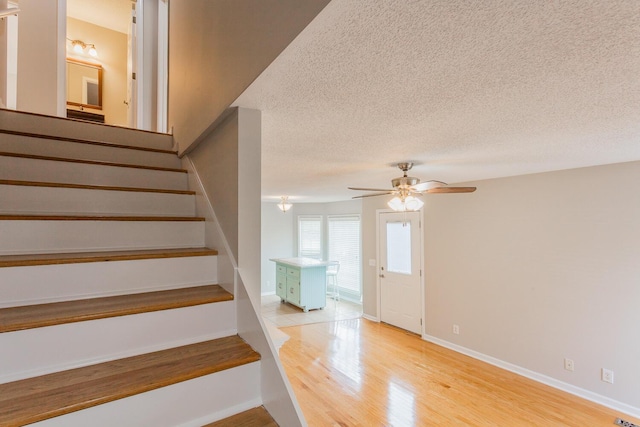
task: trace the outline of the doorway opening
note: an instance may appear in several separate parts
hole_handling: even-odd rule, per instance
[[[107,2],[98,2],[86,0],[67,0],[67,57],[77,60],[89,61],[103,68],[103,82],[100,88],[103,94],[103,104],[97,107],[93,105],[67,105],[67,109],[87,111],[101,117],[104,123],[109,124],[153,131],[166,132],[167,101],[168,35],[168,0],[114,0]],[[67,74],[67,88],[74,86]],[[87,46],[87,49],[78,49],[78,46]]]

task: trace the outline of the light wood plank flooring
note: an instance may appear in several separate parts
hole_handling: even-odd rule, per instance
[[[306,313],[301,309],[288,303],[281,303],[280,298],[276,295],[267,295],[262,297],[261,306],[261,313],[263,318],[275,324],[278,328],[283,327],[305,324],[359,318],[362,314],[362,305],[343,300],[337,301],[327,297],[325,309],[311,310]]]
[[[280,328],[291,337],[280,350],[281,359],[309,426],[391,426],[395,427],[452,425],[461,426],[611,426],[620,413],[425,341],[415,335],[390,326],[360,319]],[[640,421],[627,416],[622,418],[636,423]]]

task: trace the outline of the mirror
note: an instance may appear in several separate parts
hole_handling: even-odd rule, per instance
[[[97,109],[102,109],[102,66],[97,64],[90,63],[67,58],[67,104],[75,106]]]

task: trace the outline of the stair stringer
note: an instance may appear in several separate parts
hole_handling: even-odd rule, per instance
[[[217,219],[214,209],[196,168],[188,155],[183,160],[183,168],[188,170],[189,189],[196,192],[196,214],[205,218],[205,242],[207,246],[218,248],[218,284],[233,293],[236,310],[238,334],[257,351],[261,354],[260,371],[260,391],[262,403],[279,425],[296,427],[307,425],[298,402],[281,363],[275,346],[260,315],[260,304],[251,300],[236,260],[232,252],[220,223]],[[220,413],[218,419],[228,416]],[[248,406],[244,410],[252,409]]]

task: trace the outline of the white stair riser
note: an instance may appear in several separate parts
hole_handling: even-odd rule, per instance
[[[184,194],[99,190],[67,188],[11,185],[0,185],[0,214],[63,214],[72,215],[76,214],[115,215],[176,216],[195,216],[195,196]]]
[[[194,286],[214,284],[218,283],[217,256],[190,257],[101,262],[0,268],[0,308],[99,297],[172,289]]]
[[[45,374],[161,350],[169,348],[236,334],[234,301],[222,302],[175,309],[44,327],[0,334],[0,367],[0,384]]]
[[[180,168],[181,164],[180,159],[174,154],[113,147],[101,145],[80,143],[42,138],[5,134],[0,133],[0,151],[15,153],[68,158],[139,165],[172,168]]]
[[[0,255],[35,253],[58,253],[117,250],[180,248],[204,247],[204,221],[178,221],[174,222],[164,221],[71,221],[7,220],[0,222]]]
[[[0,110],[0,128],[28,133],[40,133],[67,138],[84,139],[106,142],[111,142],[124,145],[171,150],[173,143],[172,135],[148,132],[119,127],[72,120],[67,120],[55,117],[38,116],[7,110]]]
[[[11,180],[38,181],[76,184],[118,186],[178,190],[187,190],[187,174],[182,172],[163,171],[126,167],[107,166],[68,162],[0,156],[0,179]]]
[[[260,362],[252,363],[172,385],[58,417],[32,424],[31,427],[139,427],[143,426],[166,427],[196,427],[221,418],[221,414],[229,413],[229,415],[261,405],[260,390]]]

